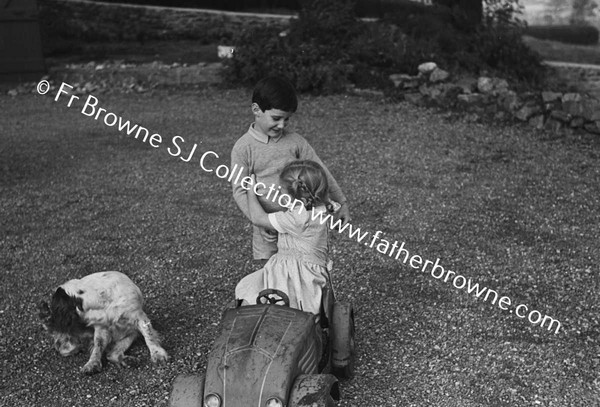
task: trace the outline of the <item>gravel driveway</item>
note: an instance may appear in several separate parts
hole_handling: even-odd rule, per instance
[[[600,141],[590,136],[560,136],[535,132],[528,128],[471,123],[411,106],[357,97],[303,97],[292,126],[305,135],[335,175],[350,201],[354,225],[390,241],[405,242],[404,248],[476,282],[562,323],[557,334],[452,285],[343,235],[334,236],[335,273],[333,277],[338,297],[352,302],[356,308],[358,360],[355,379],[342,383],[342,406],[600,406],[600,319],[598,298],[600,261]],[[162,135],[163,145],[155,148],[81,113],[84,96],[72,107],[50,95],[0,96],[0,284],[0,358],[2,362],[0,405],[17,407],[166,406],[172,380],[178,373],[201,372],[218,327],[221,309],[232,297],[235,284],[248,271],[250,228],[233,203],[227,182],[201,170],[196,159],[187,163],[167,153],[167,145],[174,136],[183,136],[188,153],[196,142],[200,151],[216,151],[215,165],[228,164],[230,148],[250,123],[249,92],[207,88],[202,90],[168,89],[139,94],[94,94],[102,107]],[[130,370],[108,365],[102,373],[88,377],[78,373],[88,356],[62,358],[54,352],[37,319],[36,304],[65,280],[101,270],[122,270],[140,286],[146,297],[146,309],[172,358],[164,368],[152,366],[144,344],[136,343],[129,352],[139,360]]]

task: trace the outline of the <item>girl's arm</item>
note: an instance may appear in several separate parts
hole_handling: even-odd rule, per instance
[[[333,215],[335,221],[342,219],[342,226],[344,226],[351,221],[351,217],[349,207],[346,198],[334,177],[330,172],[327,167],[317,155],[315,151],[304,138],[300,138],[300,149],[299,154],[301,159],[308,159],[316,162],[322,166],[326,174],[329,185],[329,194],[331,199],[341,204],[341,208]]]
[[[275,229],[269,219],[267,214],[264,210],[259,202],[257,197],[254,192],[254,188],[250,188],[247,193],[248,208],[251,222],[256,226],[271,230]],[[254,174],[252,174],[253,184],[251,185],[256,185],[256,179]]]

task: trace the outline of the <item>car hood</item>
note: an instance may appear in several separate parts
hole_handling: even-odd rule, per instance
[[[263,407],[268,398],[275,396],[279,398],[285,403],[294,380],[301,373],[316,373],[321,353],[320,329],[315,322],[315,315],[279,305],[253,305],[226,310],[221,324],[222,332],[215,342],[208,361],[205,385],[205,394],[216,393],[222,397],[224,407]]]

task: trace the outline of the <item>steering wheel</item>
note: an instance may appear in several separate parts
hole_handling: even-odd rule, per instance
[[[288,295],[282,291],[275,289],[265,289],[260,292],[255,303],[260,304],[270,304],[272,305],[281,302],[285,305],[289,307],[290,303]]]

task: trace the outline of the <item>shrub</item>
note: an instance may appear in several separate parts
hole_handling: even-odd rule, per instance
[[[330,93],[342,91],[348,82],[352,68],[350,64],[351,59],[346,46],[359,32],[361,23],[353,17],[353,2],[346,0],[310,0],[305,2],[298,19],[291,21],[287,36],[280,35],[280,29],[272,29],[263,27],[244,29],[234,41],[237,48],[233,58],[225,61],[224,76],[230,82],[252,85],[267,74],[282,74],[289,78],[300,92]]]
[[[291,32],[295,35],[289,38],[301,40],[318,40],[322,43],[326,43],[334,47],[344,48],[347,41],[357,35],[362,24],[357,19],[354,12],[354,0],[303,0],[302,7],[297,19],[291,21]]]
[[[428,12],[429,7],[423,4],[410,0],[356,0],[355,7],[355,12],[358,17],[385,18],[388,14],[419,14]]]
[[[363,87],[385,88],[390,86],[389,74],[401,72],[415,74],[419,64],[432,60],[449,71],[468,71],[479,75],[482,70],[536,83],[543,77],[543,71],[539,56],[522,43],[523,24],[512,16],[514,0],[498,0],[502,3],[486,16],[483,24],[476,26],[464,24],[467,17],[458,10],[443,6],[428,7],[428,12],[420,5],[410,7],[411,12],[389,15],[381,22],[367,23],[356,20],[352,0],[310,0],[303,3],[304,7],[297,20],[292,20],[287,35],[283,36],[275,29],[245,29],[234,42],[238,49],[233,58],[225,61],[224,75],[228,82],[252,85],[266,75],[278,73],[285,75],[294,82],[298,90],[319,93],[337,92],[350,83]]]
[[[395,26],[376,24],[364,24],[361,35],[353,37],[351,43],[346,45],[350,56],[353,62],[368,65],[369,67],[382,69],[391,68],[399,68],[399,63],[403,58],[405,54],[407,37]]]
[[[225,60],[224,75],[229,82],[247,85],[252,85],[268,74],[282,74],[292,81],[299,92],[332,93],[341,91],[347,82],[348,73],[347,58],[340,50],[323,43],[316,41],[297,42],[281,36],[277,28],[260,28],[244,29],[235,43],[237,47],[233,58]]]
[[[403,72],[417,74],[415,61],[423,60],[422,50],[428,48],[417,44],[417,42],[405,35],[395,26],[384,24],[365,24],[362,29],[361,35],[355,37],[351,43],[347,45],[352,67],[349,78],[352,83],[361,88],[386,88],[390,86],[389,74]]]
[[[453,5],[455,2],[444,0],[437,0],[428,13],[419,12],[395,14],[387,17],[386,21],[397,25],[414,41],[419,41],[424,59],[411,61],[414,65],[431,60],[450,70],[465,71],[477,74],[484,70],[493,71],[505,76],[538,83],[544,75],[540,57],[528,48],[521,39],[525,25],[518,17],[520,9],[516,0],[485,0],[486,4],[482,24],[474,26],[468,23],[470,17]],[[418,58],[418,53],[412,56]]]
[[[473,38],[469,51],[475,56],[472,58],[480,61],[477,67],[481,70],[492,68],[502,74],[520,80],[524,80],[535,85],[542,81],[544,74],[544,68],[541,63],[541,57],[522,42],[522,31],[513,28],[501,27],[489,27],[478,32]]]
[[[582,25],[557,25],[555,26],[530,26],[525,30],[525,34],[539,39],[549,40],[582,45],[594,45],[598,43],[599,37],[599,30],[592,26]]]

